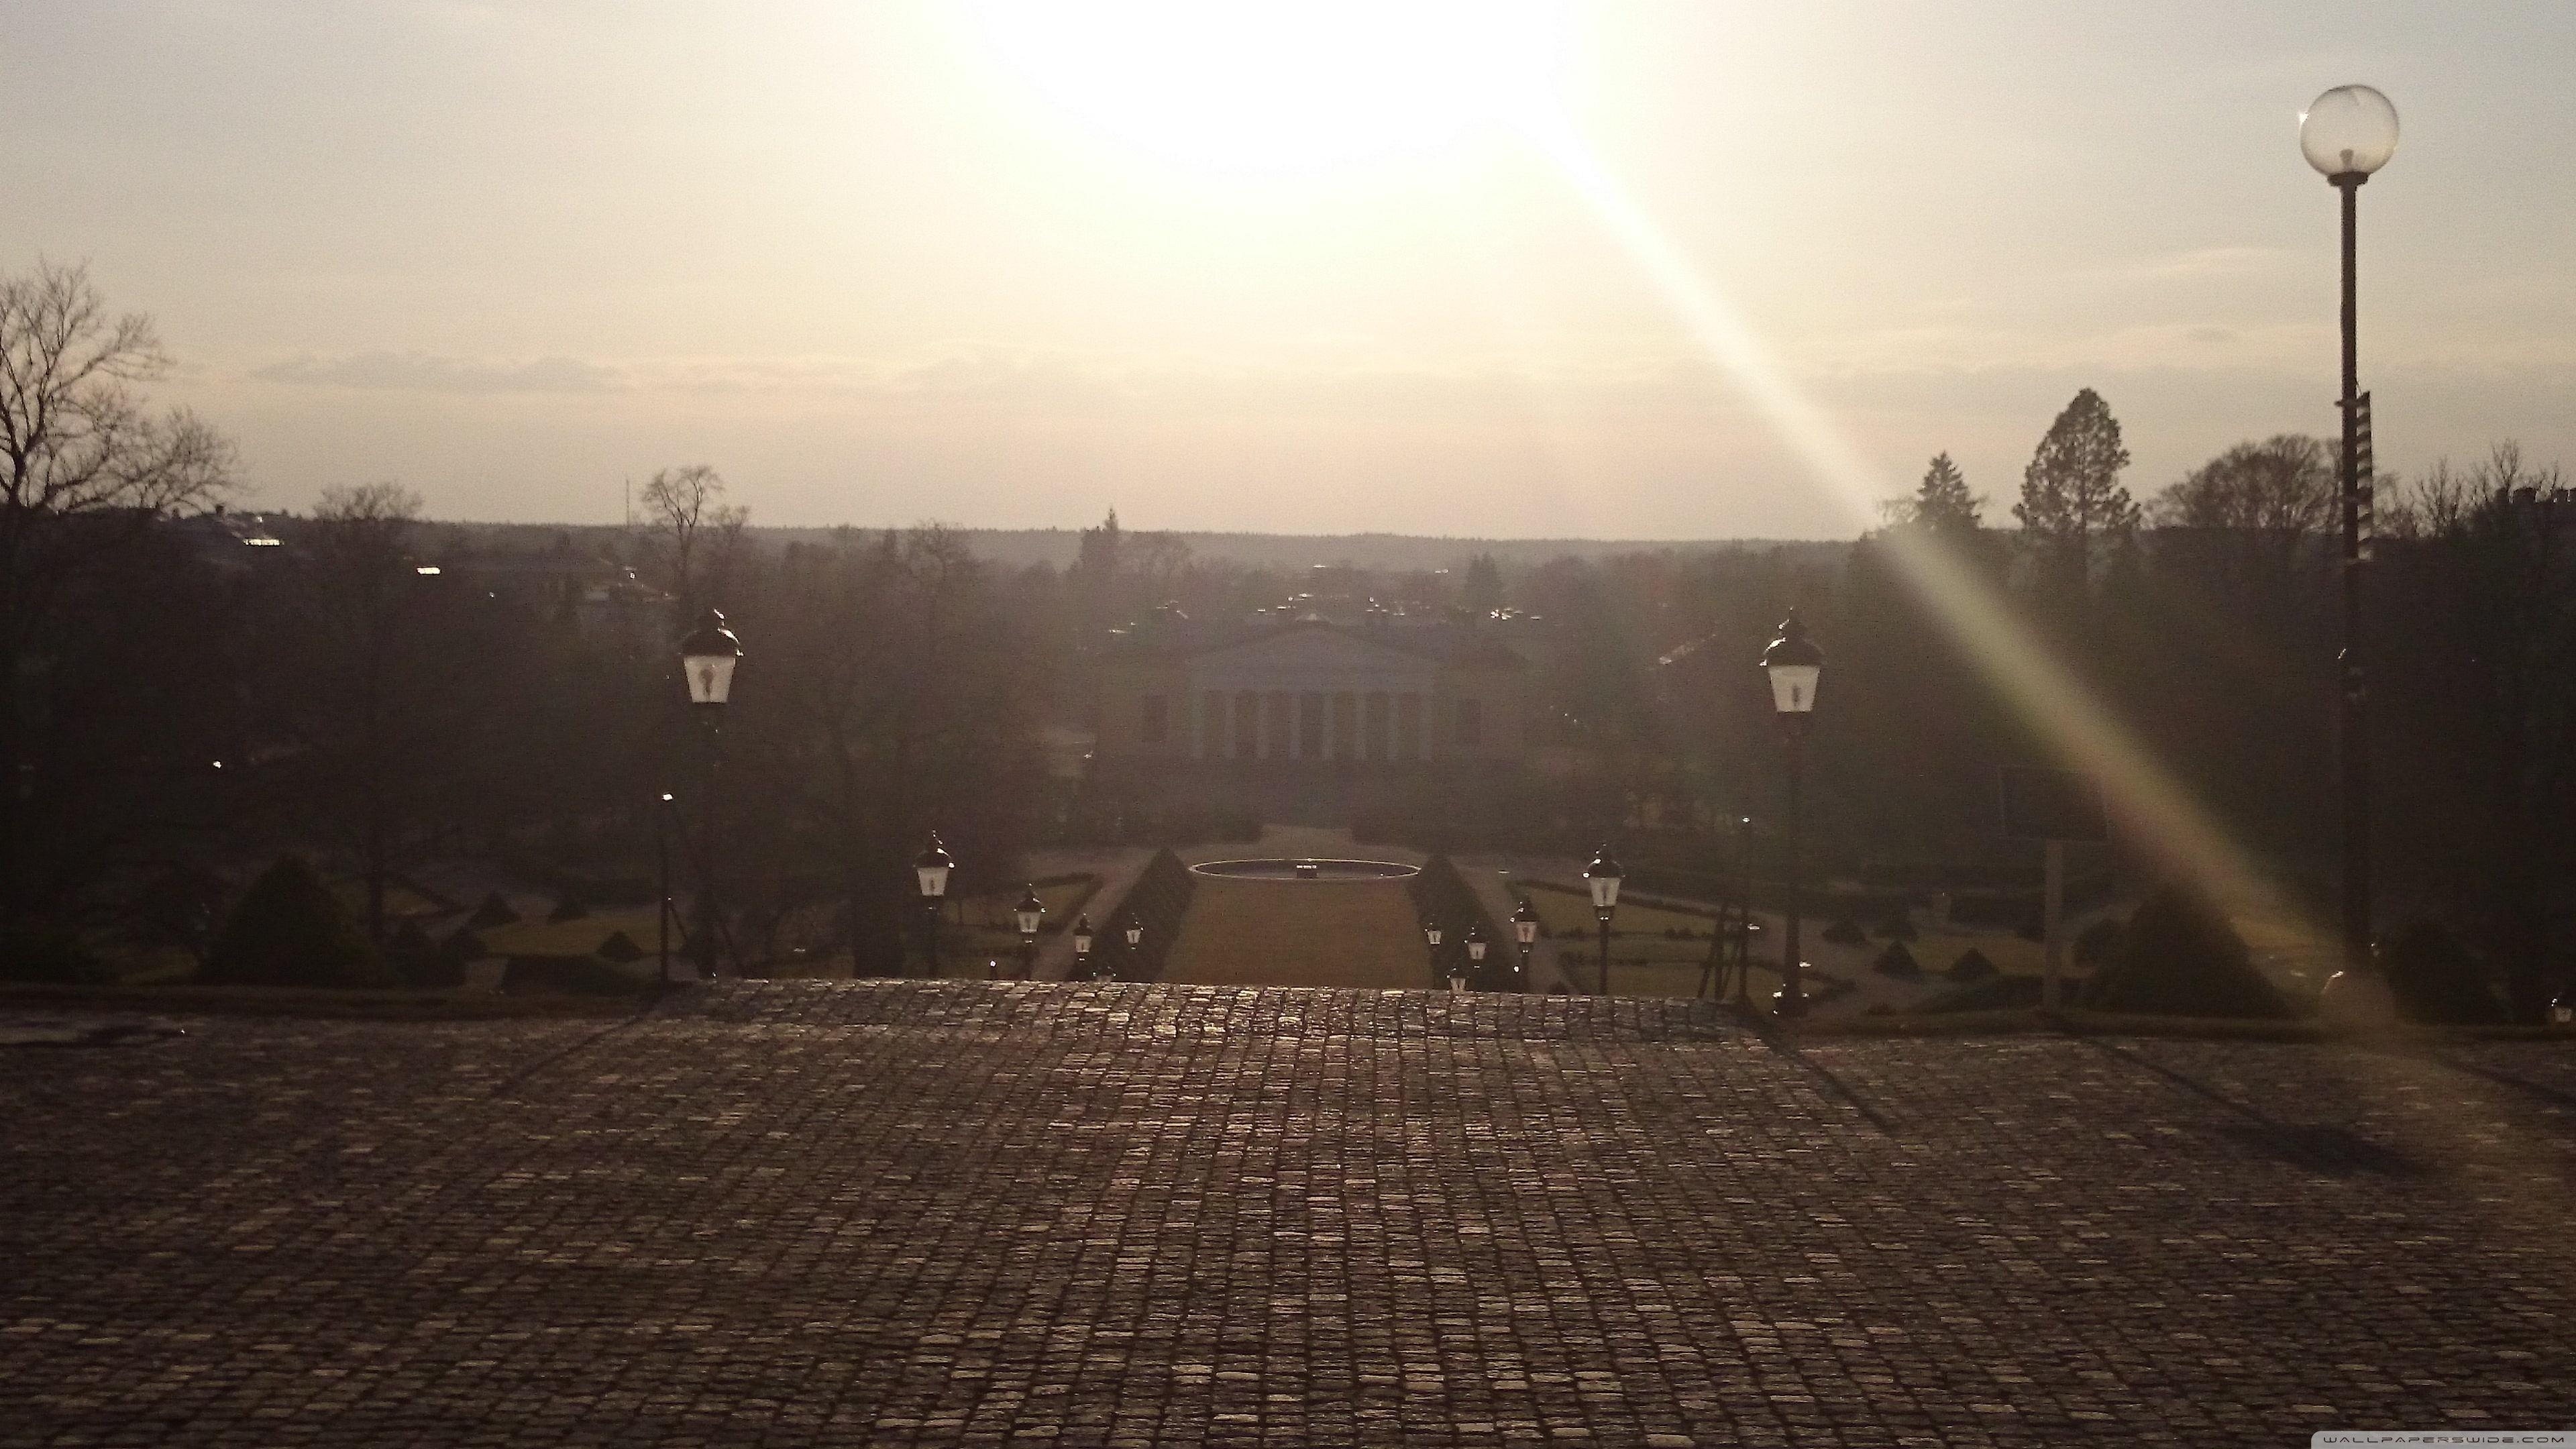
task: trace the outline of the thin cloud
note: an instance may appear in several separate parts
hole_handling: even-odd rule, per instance
[[[588,393],[620,390],[630,385],[620,369],[571,357],[553,356],[524,361],[502,362],[454,358],[422,353],[395,353],[378,351],[332,356],[306,354],[253,371],[255,379],[292,385],[377,390],[465,393]]]

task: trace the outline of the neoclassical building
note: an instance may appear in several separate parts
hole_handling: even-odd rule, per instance
[[[1374,613],[1357,623],[1336,623],[1311,615],[1287,623],[1203,626],[1168,608],[1113,636],[1099,657],[1096,753],[1102,764],[1200,763],[1398,769],[1448,762],[1518,760],[1525,747],[1524,697],[1530,661],[1484,625]]]

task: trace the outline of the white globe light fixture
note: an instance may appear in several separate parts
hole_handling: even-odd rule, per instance
[[[2395,107],[2383,93],[2368,85],[2343,85],[2322,93],[2301,116],[2299,137],[2303,156],[2320,173],[2333,181],[2348,176],[2366,177],[2384,167],[2392,157],[2399,138],[2399,121]]]

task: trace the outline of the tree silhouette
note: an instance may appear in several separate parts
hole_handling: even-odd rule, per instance
[[[2118,423],[2106,403],[2093,389],[2082,389],[2053,422],[2026,469],[2020,502],[2012,509],[2040,566],[2043,588],[2080,592],[2091,571],[2095,541],[2129,534],[2139,525],[2141,511],[2118,478],[2130,460]]]
[[[1963,473],[1946,452],[1934,456],[1914,496],[1898,500],[1890,510],[1896,523],[1914,525],[1941,534],[1973,534],[1982,527],[1981,513],[1985,501],[1970,491]]]
[[[23,678],[41,674],[51,661],[40,642],[74,591],[165,517],[203,510],[228,494],[232,444],[184,410],[150,414],[135,389],[170,366],[150,319],[140,314],[112,315],[83,267],[39,262],[30,274],[0,277],[0,769],[16,774],[33,754]],[[0,790],[0,931],[29,900],[22,845],[36,837],[25,805],[42,783],[22,776]]]

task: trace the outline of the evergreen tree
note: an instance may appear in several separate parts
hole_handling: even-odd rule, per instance
[[[2117,420],[2096,391],[2083,388],[2053,422],[2026,469],[2021,500],[2012,510],[2053,583],[2079,589],[2088,575],[2095,538],[2116,538],[2136,530],[2141,511],[2118,477],[2130,461]]]
[[[1934,456],[1915,496],[1907,503],[1908,521],[1943,534],[1973,534],[1982,526],[1981,515],[1984,500],[1970,492],[1963,473],[1946,452]]]
[[[300,857],[287,854],[255,880],[215,941],[201,978],[215,984],[308,987],[382,987],[394,984],[394,977],[344,905]]]
[[[1491,552],[1476,554],[1467,567],[1461,602],[1471,614],[1481,617],[1500,607],[1504,599],[1499,564]]]

